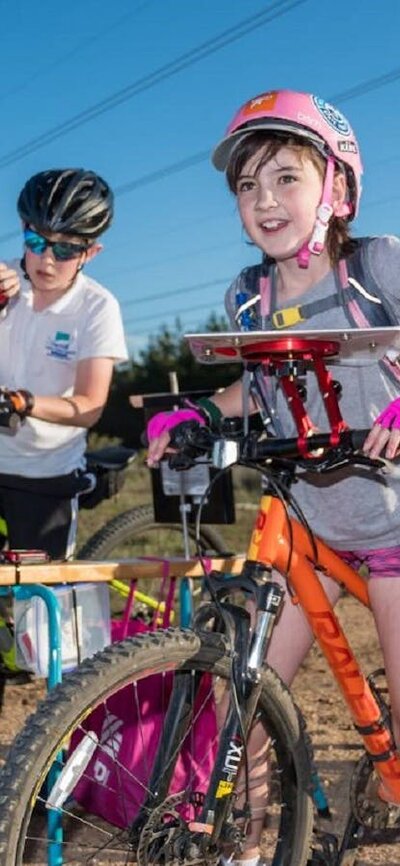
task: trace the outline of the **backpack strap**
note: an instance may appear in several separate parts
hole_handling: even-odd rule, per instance
[[[368,247],[373,238],[359,238],[354,252],[346,259],[340,259],[337,271],[340,283],[338,290],[342,296],[343,286],[350,286],[355,292],[349,304],[343,299],[342,305],[349,321],[353,327],[379,327],[398,326],[398,320],[384,292],[375,279],[369,266],[368,253]]]
[[[374,238],[359,238],[355,251],[345,260],[341,260],[338,269],[341,285],[339,291],[343,289],[343,280],[347,273],[347,283],[357,289],[358,294],[348,304],[344,303],[343,308],[350,324],[354,327],[365,328],[399,326],[399,321],[384,292],[374,278],[369,265],[367,252],[369,244]],[[380,369],[390,381],[398,386],[400,385],[400,367],[395,356],[393,360],[387,355],[379,361]]]

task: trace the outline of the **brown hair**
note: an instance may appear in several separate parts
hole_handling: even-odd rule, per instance
[[[265,164],[277,154],[282,147],[287,146],[295,150],[301,160],[308,157],[320,173],[321,178],[324,178],[326,162],[324,158],[315,146],[307,142],[301,136],[297,137],[292,134],[260,131],[245,135],[235,148],[227,166],[226,175],[229,188],[233,194],[237,195],[237,185],[245,165],[253,155],[260,152],[255,174],[259,172]],[[351,238],[347,219],[334,216],[330,221],[327,234],[326,246],[331,263],[335,265],[340,258],[348,256],[354,250],[356,242]],[[342,170],[336,164],[336,171]]]

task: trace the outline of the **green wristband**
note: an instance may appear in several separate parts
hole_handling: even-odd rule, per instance
[[[198,407],[203,410],[208,419],[210,423],[211,427],[219,428],[221,422],[223,418],[223,414],[216,404],[208,398],[204,397],[196,401],[195,401],[194,405]]]

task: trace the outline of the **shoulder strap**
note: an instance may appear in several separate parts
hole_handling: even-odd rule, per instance
[[[383,290],[374,278],[370,268],[367,254],[368,246],[373,238],[360,238],[355,250],[348,258],[346,262],[348,283],[358,290],[358,294],[347,303],[343,303],[344,310],[351,325],[357,327],[379,327],[398,326],[399,322]],[[387,378],[399,387],[400,381],[400,366],[396,360],[393,361],[386,355],[379,363],[380,368]]]
[[[384,292],[375,279],[369,266],[368,253],[368,246],[374,238],[359,238],[354,252],[347,258],[345,263],[347,271],[347,282],[355,291],[351,300],[346,302],[346,298],[342,298],[342,305],[351,324],[356,327],[384,327],[398,325],[398,320]],[[343,291],[342,285],[339,291]]]

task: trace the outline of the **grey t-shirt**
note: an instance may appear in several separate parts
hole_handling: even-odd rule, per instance
[[[365,468],[348,467],[320,477],[311,472],[294,486],[293,492],[314,532],[338,549],[382,548],[400,545],[400,481],[389,480]],[[339,403],[343,419],[353,428],[368,428],[387,404],[399,395],[399,389],[384,374],[376,362],[350,362],[330,368],[334,378],[342,383],[342,395]],[[400,239],[391,235],[370,240],[367,250],[368,262],[372,275],[387,297],[400,323]],[[307,411],[315,425],[322,431],[329,430],[329,425],[313,371],[307,373]],[[306,328],[319,330],[350,327],[344,311],[340,306],[326,312],[318,313],[307,319]],[[335,294],[336,288],[333,271],[305,293],[300,300],[307,303]],[[284,396],[278,387],[276,394],[276,408],[286,437],[297,436],[296,427]],[[226,297],[226,307],[232,328],[236,329],[234,287],[229,288]],[[304,323],[298,323],[292,329],[302,331]],[[294,306],[292,299],[286,306]]]

